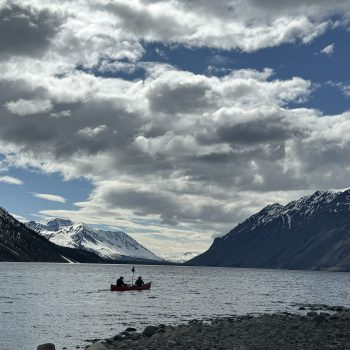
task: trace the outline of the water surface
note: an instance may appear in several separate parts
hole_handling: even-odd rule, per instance
[[[297,311],[296,303],[302,303],[350,306],[350,274],[325,272],[223,268],[167,266],[136,266],[136,275],[142,274],[145,281],[152,281],[151,291],[135,292],[110,292],[109,287],[122,274],[127,280],[132,278],[131,265],[60,264],[28,263],[0,263],[0,350],[33,350],[41,343],[53,342],[58,350],[65,348],[74,349],[78,346],[85,347],[90,339],[111,337],[130,325],[140,330],[149,324],[170,323],[175,324],[198,318],[209,318],[214,316],[281,311]]]

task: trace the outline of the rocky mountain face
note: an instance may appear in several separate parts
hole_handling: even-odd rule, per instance
[[[57,262],[66,262],[57,249],[55,245],[49,242],[44,238],[37,234],[15,219],[4,209],[0,207],[0,261],[34,261]]]
[[[192,265],[223,266],[240,267],[265,268],[298,269],[323,270],[350,271],[350,190],[340,191],[318,191],[313,194],[291,202],[284,206],[277,203],[266,207],[237,226],[226,235],[215,239],[211,247],[204,253],[190,260],[185,264]]]
[[[69,220],[56,218],[45,224],[38,223],[33,221],[26,223],[28,227],[54,243],[62,247],[69,247],[95,253],[104,260],[112,261],[116,260],[149,261],[158,261],[162,260],[135,240],[122,231],[116,232],[99,230],[82,223],[75,223]]]
[[[78,262],[82,263],[86,262],[91,263],[101,263],[106,262],[101,258],[93,253],[77,249],[60,247],[49,241],[17,220],[4,209],[0,207],[0,261],[27,262]]]

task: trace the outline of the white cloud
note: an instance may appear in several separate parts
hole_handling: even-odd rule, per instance
[[[335,45],[333,43],[329,45],[322,49],[320,52],[328,56],[331,56],[333,54]]]
[[[18,215],[14,213],[10,213],[10,215],[11,215],[17,220],[21,222],[26,222],[27,220],[26,218],[20,215]]]
[[[146,42],[161,42],[168,44],[178,43],[196,47],[208,47],[226,49],[239,49],[245,51],[252,51],[298,40],[307,43],[324,32],[331,25],[327,17],[336,14],[347,16],[349,12],[349,0],[336,1],[331,3],[300,1],[292,6],[286,2],[263,2],[252,0],[224,0],[214,6],[210,1],[192,2],[176,1],[116,0],[102,0],[95,2],[84,0],[78,2],[34,0],[23,0],[15,3],[37,25],[39,34],[35,38],[35,47],[48,51],[42,57],[51,61],[51,65],[62,68],[66,65],[72,68],[81,65],[85,67],[107,69],[111,65],[118,65],[118,61],[124,69],[130,70],[135,62],[139,61],[145,51],[141,43]],[[4,29],[9,33],[14,24],[10,21]]]
[[[71,111],[69,110],[63,110],[65,111],[53,112],[55,113],[50,113],[50,117],[57,118],[62,118],[69,117],[71,115]]]
[[[41,113],[45,113],[50,111],[53,107],[50,101],[51,100],[28,100],[20,99],[16,101],[11,101],[6,103],[5,106],[11,113],[23,116]]]
[[[98,126],[93,128],[89,127],[85,127],[85,128],[79,130],[77,134],[81,136],[90,137],[95,137],[103,132],[107,129],[106,125],[100,125]]]
[[[37,193],[33,193],[33,196],[37,198],[46,200],[55,202],[64,203],[66,202],[66,199],[63,197],[58,195],[48,194]]]
[[[23,181],[17,178],[10,176],[0,176],[0,182],[1,182],[13,185],[22,185],[23,183]]]

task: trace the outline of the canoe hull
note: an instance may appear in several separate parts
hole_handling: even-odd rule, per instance
[[[136,291],[149,290],[151,287],[151,282],[147,283],[146,283],[142,286],[137,286],[133,285],[129,286],[119,286],[112,284],[111,285],[111,291]]]

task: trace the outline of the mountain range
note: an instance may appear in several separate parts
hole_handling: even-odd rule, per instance
[[[284,206],[278,203],[273,204],[266,207],[235,227],[228,233],[222,237],[216,238],[210,248],[202,254],[188,261],[187,265],[227,266],[238,267],[267,268],[350,271],[350,189],[343,191],[318,191],[313,194],[291,202]]]
[[[71,248],[80,249],[94,253],[106,260],[124,260],[161,261],[162,259],[144,247],[128,235],[122,231],[105,231],[94,228],[83,223],[77,223],[64,219],[56,218],[44,224],[33,221],[27,222],[26,226],[57,245]]]
[[[298,269],[342,271],[350,271],[350,189],[342,191],[319,191],[284,205],[275,203],[266,207],[235,227],[226,235],[216,238],[208,250],[186,262],[187,265],[223,266],[261,268]],[[85,224],[57,218],[43,224],[32,221],[25,224],[18,221],[4,209],[0,207],[0,261],[89,262],[94,263],[135,261],[165,263],[164,259],[158,257],[122,231],[115,232],[96,229]],[[192,257],[194,253],[186,253],[186,257]]]
[[[121,231],[117,232],[98,230],[82,223],[75,223],[69,220],[61,219],[54,219],[45,224],[38,223],[33,221],[23,224],[16,219],[4,209],[0,207],[0,261],[29,262],[69,262],[92,263],[134,262],[147,263],[157,262],[164,263],[164,260],[160,258],[151,252],[125,233]]]

